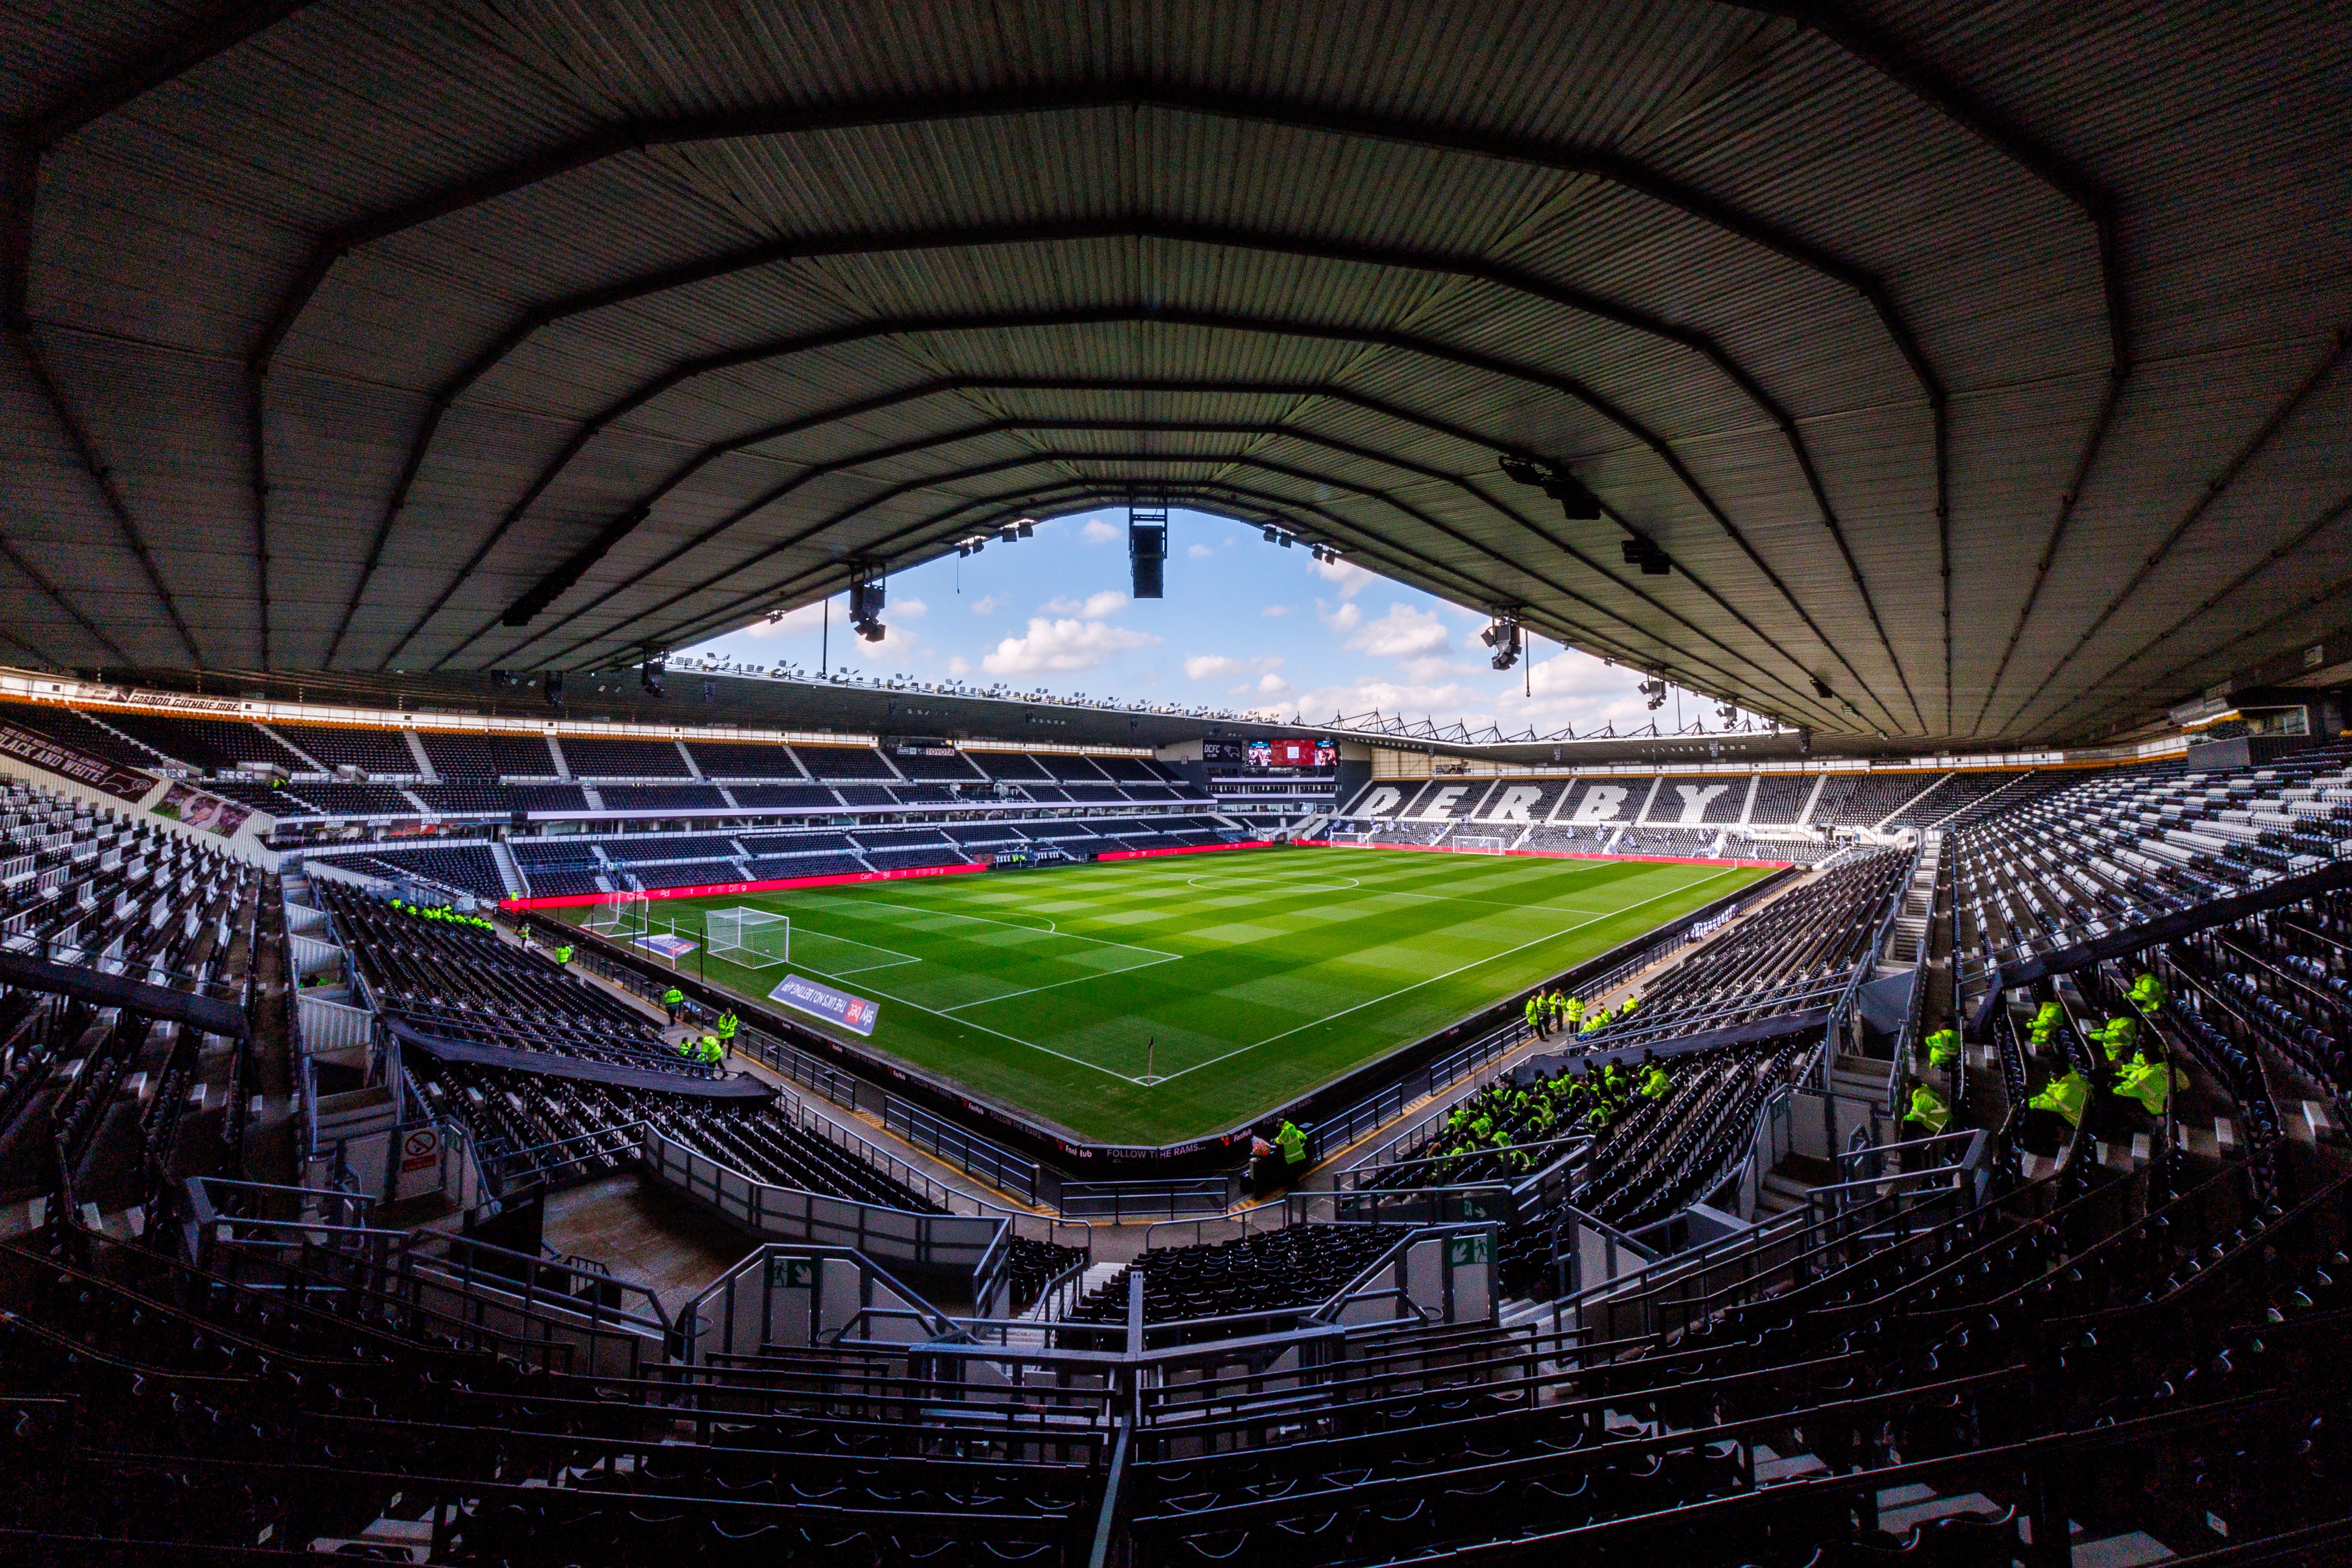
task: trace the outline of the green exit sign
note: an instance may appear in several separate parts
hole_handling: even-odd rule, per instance
[[[1449,1237],[1447,1244],[1448,1263],[1454,1266],[1486,1265],[1491,1262],[1491,1236],[1486,1233]]]
[[[775,1257],[768,1260],[768,1286],[770,1289],[814,1289],[817,1285],[817,1260],[806,1258]]]

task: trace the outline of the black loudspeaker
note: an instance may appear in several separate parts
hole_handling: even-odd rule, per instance
[[[517,808],[510,811],[510,828],[519,831],[527,829],[529,823],[529,815],[526,809]]]
[[[1135,600],[1163,598],[1167,529],[1165,524],[1130,523],[1129,534],[1132,596]]]

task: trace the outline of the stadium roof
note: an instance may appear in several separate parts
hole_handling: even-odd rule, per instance
[[[1277,522],[1386,574],[1824,733],[1984,745],[2109,734],[2333,626],[2346,588],[2352,272],[2352,16],[2341,5],[1264,4],[362,4],[121,3],[0,13],[0,110],[12,121],[0,280],[9,345],[0,374],[0,653],[67,666],[349,670],[593,668],[699,639],[1006,521],[1143,496]],[[1506,456],[1556,468],[1598,499],[1591,519],[1499,469]]]

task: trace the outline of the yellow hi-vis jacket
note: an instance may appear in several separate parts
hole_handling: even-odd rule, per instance
[[[1925,1084],[1915,1086],[1905,1121],[1920,1124],[1930,1136],[1942,1133],[1949,1123],[1951,1113],[1949,1107],[1936,1090]]]
[[[2054,1111],[2062,1116],[2073,1126],[2079,1127],[2087,1100],[2089,1086],[2078,1069],[2071,1069],[2062,1077],[2052,1080],[2041,1094],[2035,1096],[2029,1101],[2028,1110]]]

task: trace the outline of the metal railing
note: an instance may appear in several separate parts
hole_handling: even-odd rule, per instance
[[[969,1272],[979,1266],[1009,1223],[1007,1215],[959,1215],[894,1208],[761,1183],[673,1141],[650,1125],[644,1130],[644,1160],[654,1177],[765,1239],[852,1248],[880,1260]]]
[[[477,1154],[479,1170],[495,1193],[504,1194],[519,1177],[538,1171],[555,1171],[569,1165],[579,1165],[581,1174],[587,1174],[587,1162],[598,1156],[635,1161],[639,1157],[643,1121],[634,1121],[517,1150],[510,1149]]]
[[[572,1263],[535,1258],[430,1228],[399,1231],[375,1227],[373,1200],[346,1193],[194,1177],[187,1184],[186,1252],[201,1268],[258,1288],[340,1291],[367,1298],[379,1312],[416,1320],[417,1328],[443,1338],[486,1343],[551,1369],[633,1376],[646,1362],[663,1360],[673,1347],[668,1321],[652,1290]]]
[[[1317,1163],[1401,1115],[1414,1101],[1444,1090],[1525,1044],[1531,1036],[1524,1021],[1514,1021],[1490,1031],[1339,1113],[1318,1121],[1309,1132],[1309,1160]]]
[[[1889,939],[1906,900],[1926,845],[1923,840],[1915,844],[1863,957],[1856,963],[1824,1026],[1823,1049],[1810,1078],[1813,1088],[1826,1093],[1830,1066],[1839,1052],[1841,1040],[1848,1031],[1860,990],[1875,970],[1877,959],[1886,952]]]
[[[1223,1214],[1231,1207],[1234,1194],[1233,1180],[1225,1175],[1202,1178],[1128,1182],[1066,1182],[1062,1188],[1060,1211],[1066,1217],[1104,1220],[1114,1224],[1150,1216]]]

